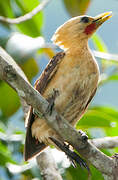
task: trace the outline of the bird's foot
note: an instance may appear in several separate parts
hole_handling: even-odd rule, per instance
[[[87,137],[86,133],[81,130],[78,131],[78,132],[81,136],[82,142],[84,142],[85,143],[88,139],[88,135]]]
[[[41,118],[45,117],[43,115],[43,114],[38,112],[34,109],[33,110],[33,114],[38,117]]]
[[[48,100],[49,104],[45,113],[49,113],[51,115],[52,114],[52,110],[54,106],[54,103],[56,98],[59,94],[59,91],[55,89],[54,88],[52,94],[48,97],[47,102]]]
[[[80,165],[80,167],[85,168],[89,171],[90,171],[89,168],[84,160],[75,152],[69,149],[69,144],[62,143],[54,138],[52,137],[50,137],[51,141],[58,147],[59,147],[59,149],[63,151],[64,153],[65,151],[65,153],[70,160],[73,166],[76,167],[76,163]]]

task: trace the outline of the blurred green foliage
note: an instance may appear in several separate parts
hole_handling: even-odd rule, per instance
[[[24,128],[23,114],[20,109],[20,102],[17,94],[4,82],[0,81],[0,173],[1,175],[0,180],[27,180],[38,177],[40,180],[41,178],[40,172],[37,167],[28,166],[28,164],[24,162],[23,157],[23,148],[25,132]],[[107,136],[116,136],[118,131],[118,111],[112,107],[94,106],[92,105],[87,112],[77,124],[76,129],[83,129],[88,134],[90,138],[95,138]],[[0,45],[5,47],[10,36],[12,32],[16,31],[27,35],[31,37],[37,37],[42,36],[42,27],[44,22],[43,17],[43,12],[40,12],[32,18],[32,19],[17,25],[12,25],[1,23],[0,26],[3,32],[6,32],[5,35],[0,35]],[[32,10],[34,8],[39,4],[39,0],[5,0],[0,2],[0,15],[11,18],[21,16]],[[40,55],[45,52],[48,56],[46,57],[51,57],[55,54],[53,49],[43,49],[43,51],[36,50],[33,56],[29,57],[24,61],[20,61],[19,53],[17,58],[20,65],[30,82],[39,72],[40,67],[37,62],[36,54],[38,54],[38,60],[40,59]],[[71,16],[80,15],[86,13],[87,9],[90,4],[90,0],[69,0],[63,0],[66,9]],[[112,81],[118,82],[118,77],[117,64],[110,60],[110,63],[105,63],[107,62],[101,58],[101,73],[106,75],[106,79],[101,79],[101,86]],[[60,171],[63,167],[62,175],[64,180],[77,180],[79,176],[79,180],[88,180],[88,173],[84,170],[79,167],[75,168],[75,169],[71,166],[65,170],[61,163]],[[92,37],[92,41],[96,49],[104,52],[108,52],[107,47],[101,38],[97,34]],[[89,168],[91,169],[92,179],[101,180],[103,179],[101,173],[92,166]],[[101,151],[111,156],[114,153],[118,152],[118,148],[111,149],[113,150],[106,149]],[[112,71],[112,74],[106,74],[106,70],[114,65],[116,66],[115,71]],[[16,174],[16,164],[18,172]]]
[[[17,25],[18,29],[23,33],[32,37],[36,37],[40,35],[41,33],[41,29],[43,22],[43,16],[42,12],[40,12],[31,19],[27,21]],[[22,15],[27,13],[31,11],[33,9],[38,5],[39,5],[39,0],[27,0],[29,1],[25,0],[16,0],[16,5],[17,7],[19,11],[18,15]],[[15,16],[17,16],[17,11],[14,11]],[[14,8],[13,9],[17,8],[16,7]]]
[[[89,6],[91,1],[89,0],[73,0],[75,1],[71,0],[67,1],[69,0],[63,0],[65,6],[68,12],[72,17],[81,15],[85,14]]]
[[[9,117],[10,116],[14,113],[15,113],[17,109],[18,109],[20,105],[19,98],[16,92],[7,84],[3,82],[1,82],[0,85],[0,106],[3,116]]]

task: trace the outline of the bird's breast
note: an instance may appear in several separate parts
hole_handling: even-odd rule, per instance
[[[79,61],[75,59],[69,61],[69,59],[66,60],[61,62],[58,70],[53,78],[48,85],[45,92],[44,93],[44,97],[48,99],[48,97],[54,92],[51,90],[58,90],[58,95],[55,100],[55,106],[56,110],[60,113],[73,125],[75,124],[77,120],[79,120],[86,108],[89,101],[97,86],[99,74],[98,68],[96,64],[93,59],[91,59],[84,61]]]

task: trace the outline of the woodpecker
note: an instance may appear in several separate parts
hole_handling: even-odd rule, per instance
[[[112,16],[112,12],[106,12],[97,16],[93,17],[85,15],[72,18],[59,27],[56,31],[52,38],[53,43],[59,46],[63,51],[56,54],[49,62],[49,63],[35,84],[36,89],[51,105],[53,104],[56,110],[74,127],[79,119],[83,116],[86,111],[88,106],[92,99],[95,94],[97,88],[99,77],[99,69],[97,63],[90,50],[88,46],[88,40],[92,35],[98,28],[102,24]],[[28,160],[43,150],[48,146],[52,144],[59,148],[63,151],[64,145],[66,150],[68,149],[65,145],[62,138],[48,125],[43,117],[39,117],[35,114],[35,110],[31,107],[29,111],[26,119],[27,123],[27,129],[25,145],[25,160]],[[72,155],[70,159],[73,159]]]

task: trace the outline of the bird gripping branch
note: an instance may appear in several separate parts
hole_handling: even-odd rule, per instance
[[[75,126],[78,120],[82,117],[86,110],[90,102],[95,94],[97,88],[99,77],[99,69],[97,63],[90,50],[88,46],[88,40],[92,35],[98,28],[98,27],[112,16],[112,12],[107,12],[95,17],[85,16],[87,15],[75,17],[66,22],[58,28],[52,38],[53,42],[65,51],[59,53],[55,56],[50,61],[46,68],[38,79],[35,84],[35,88],[46,98],[50,105],[49,111],[54,105],[56,110],[73,126]],[[25,161],[31,158],[40,152],[49,145],[53,144],[54,145],[62,150],[65,149],[67,150],[67,147],[63,148],[65,144],[64,140],[46,123],[45,118],[41,117],[40,118],[35,114],[32,106],[28,113],[27,118],[27,129],[25,145]],[[70,156],[71,160],[75,160],[72,153],[72,156]],[[69,155],[70,153],[65,153]]]

